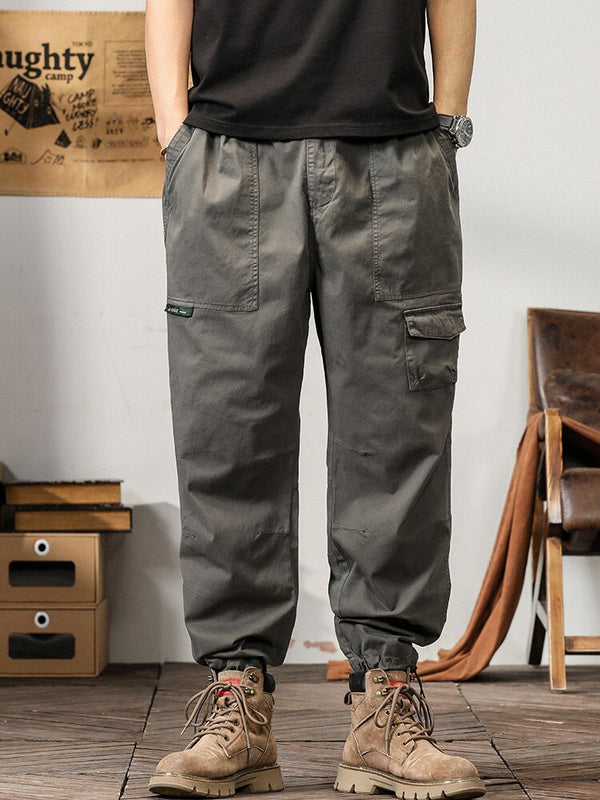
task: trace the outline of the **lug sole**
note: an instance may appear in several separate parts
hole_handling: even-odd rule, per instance
[[[168,797],[224,797],[233,796],[238,790],[243,789],[250,793],[258,793],[280,791],[284,788],[280,768],[277,764],[269,767],[243,770],[225,779],[210,779],[199,776],[176,773],[155,773],[150,779],[148,786],[149,792]]]
[[[393,792],[401,800],[464,800],[479,797],[485,794],[485,786],[482,780],[477,777],[458,779],[439,782],[417,782],[401,779],[388,773],[356,767],[352,767],[341,764],[338,768],[337,778],[334,785],[335,790],[343,792],[378,794],[381,789]]]

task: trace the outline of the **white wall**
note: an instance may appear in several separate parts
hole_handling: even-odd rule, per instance
[[[111,661],[189,660],[191,652],[182,619],[178,562],[178,510],[168,393],[164,304],[165,289],[160,199],[0,198],[2,286],[0,297],[1,421],[0,457],[18,479],[123,477],[125,502],[135,506],[135,532],[110,538],[109,585],[112,615]],[[479,0],[478,50],[470,107],[477,133],[471,148],[459,154],[465,253],[464,306],[468,329],[462,338],[454,431],[454,535],[452,557],[453,590],[448,622],[440,641],[426,650],[426,657],[455,642],[468,621],[491,549],[527,408],[525,322],[527,305],[600,310],[598,163],[599,106],[594,78],[600,69],[596,37],[600,16],[597,0],[531,2]],[[301,601],[289,662],[318,662],[342,655],[326,651],[334,636],[326,592],[328,577],[325,546],[325,397],[319,350],[313,328],[310,338],[302,400],[301,507]],[[570,562],[567,571],[567,619],[573,633],[600,633],[600,566],[595,558]],[[528,620],[526,595],[495,662],[523,663]],[[2,7],[116,10],[110,1],[13,2]],[[143,10],[142,0],[120,1],[119,10]]]

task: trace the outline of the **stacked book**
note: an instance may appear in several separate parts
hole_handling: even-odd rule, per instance
[[[0,534],[0,676],[91,676],[99,674],[108,662],[108,604],[104,589],[105,537],[108,532],[130,531],[132,523],[132,509],[121,503],[121,480],[84,481],[8,481],[0,484],[1,521]]]
[[[121,504],[121,480],[99,481],[46,482],[32,481],[15,481],[4,484],[3,530],[35,532],[39,531],[76,532],[99,531],[127,531],[131,529],[131,509]]]

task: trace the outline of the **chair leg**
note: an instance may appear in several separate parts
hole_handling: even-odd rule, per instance
[[[540,665],[546,633],[546,629],[544,624],[539,615],[538,603],[542,600],[545,589],[544,575],[545,569],[545,550],[544,541],[539,541],[537,551],[533,550],[534,544],[532,541],[532,556],[535,560],[536,568],[536,572],[533,585],[532,598],[531,616],[527,647],[528,661],[530,665]]]
[[[528,653],[528,664],[534,666],[540,666],[542,655],[546,632],[547,631],[534,610],[534,616],[531,624],[531,628],[529,636]]]
[[[535,585],[538,573],[538,563],[543,553],[542,546],[546,533],[546,516],[543,502],[536,492],[532,525],[531,538],[531,566],[532,588]]]
[[[549,657],[550,687],[552,691],[565,691],[567,687],[565,654],[564,616],[562,563],[562,539],[558,536],[549,536],[546,540],[546,583],[548,618]]]

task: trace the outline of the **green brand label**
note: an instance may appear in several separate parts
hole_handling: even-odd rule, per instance
[[[193,306],[189,306],[175,305],[167,303],[165,310],[167,313],[179,316],[188,317],[192,317],[194,309]]]

